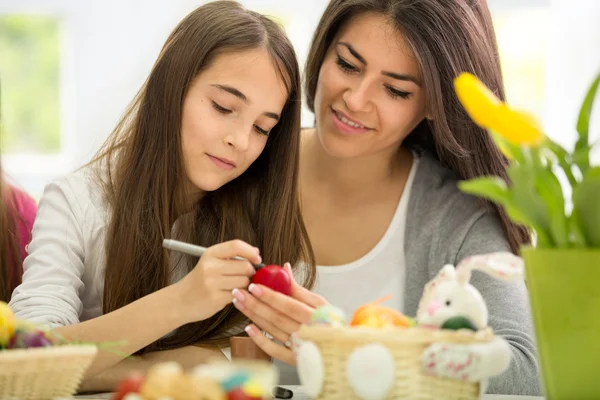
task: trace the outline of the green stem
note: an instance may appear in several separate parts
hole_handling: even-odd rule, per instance
[[[557,143],[546,137],[550,150],[557,156],[558,162],[561,167],[565,173],[570,184],[574,189],[578,184],[577,180],[573,174],[571,167],[567,158],[570,158],[568,152],[561,146]]]

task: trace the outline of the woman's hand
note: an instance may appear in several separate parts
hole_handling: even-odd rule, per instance
[[[202,256],[193,270],[177,284],[177,289],[180,294],[181,306],[185,313],[187,322],[192,322],[204,320],[212,316],[233,301],[232,290],[238,288],[247,288],[250,282],[250,278],[255,272],[254,268],[251,263],[260,263],[261,259],[258,248],[252,246],[240,240],[235,240],[221,243],[208,248]],[[235,256],[242,257],[250,261],[233,260]]]
[[[252,284],[247,290],[233,289],[234,306],[255,323],[246,327],[246,332],[261,349],[271,356],[291,365],[295,365],[295,355],[290,348],[292,334],[298,331],[301,325],[308,322],[314,309],[328,303],[324,298],[304,288],[295,282],[290,265],[286,263],[284,267],[292,278],[292,290],[289,296],[276,292],[262,285]],[[280,345],[261,334],[260,330],[263,330],[285,345]]]

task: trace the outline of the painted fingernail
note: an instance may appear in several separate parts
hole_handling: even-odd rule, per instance
[[[256,285],[252,283],[253,284],[250,284],[248,288],[249,292],[253,294],[254,296],[258,297],[262,295],[262,290]]]
[[[235,297],[232,301],[233,305],[239,310],[244,310],[245,308],[242,301],[240,301],[236,298]]]
[[[232,295],[235,297],[233,298],[239,301],[239,302],[243,302],[244,300],[244,296],[242,292],[239,289],[235,288],[232,291]]]
[[[252,337],[255,336],[256,333],[251,325],[249,325],[244,328],[246,329],[244,329],[247,334]]]

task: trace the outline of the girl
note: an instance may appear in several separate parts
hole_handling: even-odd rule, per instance
[[[187,16],[170,35],[142,89],[98,156],[84,169],[47,187],[40,204],[22,284],[15,290],[10,305],[18,317],[49,325],[66,338],[94,342],[125,341],[121,354],[143,353],[141,359],[127,360],[110,352],[99,352],[86,377],[105,371],[84,385],[85,390],[111,390],[121,376],[163,360],[177,360],[187,368],[221,353],[217,346],[242,330],[244,317],[231,306],[231,289],[247,287],[254,270],[249,262],[230,260],[237,255],[257,264],[262,258],[270,264],[313,259],[299,210],[297,191],[300,122],[299,73],[293,48],[280,27],[267,18],[229,1],[218,1],[201,6]],[[201,260],[169,253],[161,248],[162,239],[170,237],[210,247]]]
[[[316,257],[318,278],[313,298],[297,286],[292,299],[275,294],[264,287],[250,286],[250,292],[235,290],[236,304],[255,324],[246,329],[261,348],[274,357],[294,365],[294,355],[289,349],[258,335],[257,325],[283,343],[307,320],[313,308],[324,301],[317,294],[351,314],[358,306],[392,293],[389,305],[414,317],[425,284],[446,264],[456,264],[467,256],[498,251],[518,251],[519,246],[529,242],[528,231],[510,221],[504,211],[492,204],[486,204],[460,192],[456,185],[458,180],[493,174],[506,179],[506,161],[485,132],[470,121],[454,94],[453,80],[462,71],[472,72],[498,95],[504,97],[497,49],[489,11],[484,0],[331,0],[314,35],[306,66],[306,93],[309,107],[315,114],[315,128],[304,131],[300,162],[300,183],[303,215]],[[490,326],[511,344],[512,363],[508,371],[490,380],[489,392],[496,393],[538,394],[540,390],[531,320],[525,284],[504,283],[477,272],[471,281],[484,296],[490,311]],[[284,383],[293,382],[293,376],[284,368]]]

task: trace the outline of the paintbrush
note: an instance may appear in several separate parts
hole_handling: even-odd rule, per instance
[[[207,249],[204,247],[175,240],[169,239],[163,239],[163,247],[172,250],[180,252],[186,254],[194,256],[201,257]],[[259,264],[252,264],[257,272],[266,265],[261,263]],[[232,259],[243,261],[249,261],[244,258],[236,256]]]

